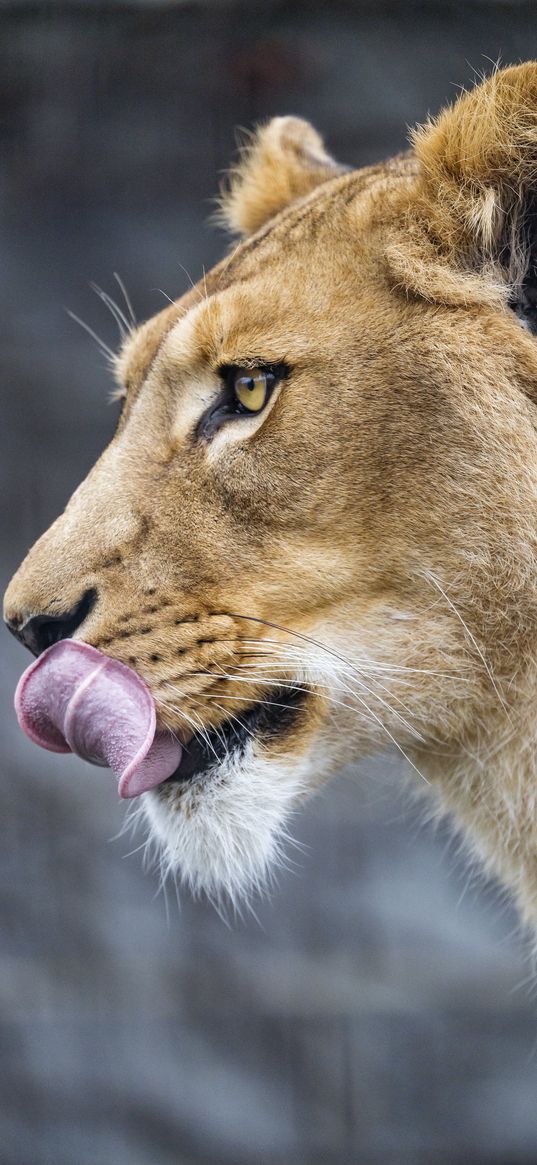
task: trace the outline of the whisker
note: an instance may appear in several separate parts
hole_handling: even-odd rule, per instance
[[[117,272],[113,272],[113,276],[118,284],[126,304],[127,310],[131,325],[130,330],[136,327],[137,322],[130,297],[123,281]]]
[[[459,679],[448,672],[439,672],[428,669],[409,668],[403,665],[396,665],[384,664],[372,661],[367,657],[357,657],[356,663],[365,671],[369,671],[372,675],[378,672],[386,672],[390,675],[395,674],[424,675],[438,678],[453,679]],[[329,654],[333,654],[344,663],[354,670],[355,666],[350,661],[322,643],[299,633],[274,624],[267,624],[293,636],[298,636],[314,646]],[[289,652],[293,651],[299,653],[301,649],[298,645],[284,643],[279,639],[273,639],[263,636],[263,639],[252,639],[241,637],[239,641],[248,644],[273,644]],[[253,618],[248,616],[234,616],[233,617],[248,619]],[[258,621],[264,623],[263,619]]]
[[[86,332],[94,341],[111,366],[115,367],[117,358],[114,352],[89,325],[69,309],[65,308],[66,314],[75,322],[86,331]]]
[[[397,740],[376,714],[368,706],[364,700],[360,697],[356,695],[356,699],[363,705],[366,710],[362,715],[365,720],[374,722],[385,734],[396,749],[403,758],[422,780],[429,786],[430,782],[425,776],[403,748]],[[251,702],[289,710],[290,704],[283,704],[258,698]],[[217,698],[229,701],[233,701],[242,702],[242,698],[238,696],[221,695]],[[350,706],[342,702],[332,698],[331,703],[344,708],[350,711],[357,711]],[[208,694],[206,698],[210,699],[215,698]]]
[[[364,699],[355,692],[353,697],[365,707],[368,714],[378,725],[405,760],[423,781],[429,786],[429,781],[407,754],[400,744],[376,713],[369,707]],[[297,637],[303,641],[308,642],[332,655],[347,666],[352,668],[350,662],[331,649],[307,636],[258,617],[243,616],[236,613],[230,613],[230,617],[249,619]],[[420,740],[424,739],[413,730],[412,726],[406,725],[409,732]],[[381,703],[386,703],[379,697],[373,697],[379,699]],[[389,708],[393,715],[399,715]],[[367,691],[367,686],[360,681]]]
[[[288,710],[293,706],[288,703],[284,703],[267,700],[266,697],[253,697],[248,703],[272,707],[278,707]],[[243,703],[243,697],[237,695],[221,694],[217,696],[207,692],[206,697],[209,700],[221,700],[239,702]],[[329,695],[328,697],[329,702],[337,707],[341,707],[355,713],[359,710],[333,696]],[[378,719],[373,712],[369,710],[365,701],[361,701],[367,709],[367,713],[361,712],[362,717],[371,722],[379,723]],[[293,684],[293,689],[297,691],[311,692],[311,688]]]
[[[430,571],[424,571],[423,576],[437,589],[449,606],[459,621],[483,664],[494,691],[504,711],[509,715],[509,709],[500,690],[497,685],[490,667],[482,650],[459,610],[442,587],[437,577]]]
[[[191,286],[191,290],[195,290],[197,285],[194,282],[190,273],[186,267],[179,261],[179,266],[180,268],[186,276]],[[203,297],[200,287],[198,289],[201,298]]]
[[[107,293],[95,283],[91,281],[90,287],[98,296],[109,310],[115,320],[119,330],[121,339],[125,339],[132,331],[132,325],[127,319],[121,309],[108,293]]]
[[[424,738],[409,722],[380,695],[372,690],[359,675],[356,669],[352,669],[352,673],[355,683],[372,698],[374,699],[402,724],[409,733],[421,743],[424,743]],[[225,678],[237,680],[237,682],[256,683],[251,677],[237,676],[230,677],[228,673]],[[356,698],[360,698],[355,691],[344,684],[343,686],[348,691]],[[271,678],[259,676],[259,680],[265,679],[268,682]],[[214,673],[208,672],[204,674],[214,676]],[[223,679],[225,673],[222,671]]]
[[[389,689],[383,684],[380,683],[372,673],[367,673],[370,679],[378,684],[379,688],[383,691],[399,704],[408,715],[413,716],[414,714],[405,702],[394,692]],[[257,664],[236,664],[231,666],[256,672]],[[274,657],[277,661],[279,666],[285,666],[287,661],[281,657],[279,661],[276,655]],[[265,664],[264,667],[265,669],[271,665]],[[371,689],[373,696],[377,694]],[[318,681],[315,677],[315,682],[318,686]],[[271,653],[265,653],[268,657]],[[347,674],[347,670],[343,674]]]
[[[217,702],[215,697],[211,697],[214,701],[214,706],[224,713],[227,720],[230,720],[237,724],[241,730],[245,732],[251,737],[254,735],[251,730],[244,723],[240,718],[241,717],[231,713]]]
[[[312,687],[311,683],[303,683],[293,678],[290,685],[288,676],[280,680],[272,675],[266,676],[248,677],[229,674],[223,671],[217,673],[202,671],[204,672],[190,673],[198,676],[226,680],[230,682],[236,681],[246,683],[258,687],[261,681],[267,682],[274,686],[275,682],[280,687],[292,686],[294,691],[301,691],[307,694],[311,694]],[[316,680],[315,688],[324,692],[331,703],[355,711],[351,706],[340,701],[332,695],[330,687]],[[204,692],[204,699],[234,700],[238,702],[244,702],[242,696],[219,693]],[[252,697],[248,696],[249,704],[261,704],[266,705],[270,703],[265,696]],[[289,708],[290,705],[279,704],[274,706]]]
[[[169,701],[164,701],[158,698],[157,702],[160,707],[168,709],[174,712],[183,718],[188,725],[192,728],[194,733],[200,735],[204,741],[207,747],[213,754],[216,760],[219,759],[206,727],[203,724],[199,716],[191,708],[191,714],[185,712],[183,708],[177,706]],[[185,698],[184,693],[175,689],[175,695]]]
[[[171,297],[162,288],[156,288],[152,290],[155,290],[160,294],[167,300],[169,304],[174,305],[176,301]]]

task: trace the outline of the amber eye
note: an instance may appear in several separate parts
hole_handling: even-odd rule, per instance
[[[248,369],[244,368],[232,369],[231,384],[237,402],[248,412],[256,413],[262,410],[267,401],[269,393],[274,384],[275,378],[274,374],[267,369],[257,368]]]
[[[196,437],[209,441],[222,426],[229,421],[260,414],[269,401],[276,386],[290,375],[290,367],[285,363],[269,364],[260,362],[256,365],[253,360],[250,367],[239,365],[222,365],[218,370],[224,386],[224,392],[210,409],[202,415],[196,429]]]

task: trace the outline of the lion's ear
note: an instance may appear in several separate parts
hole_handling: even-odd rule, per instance
[[[483,282],[503,284],[513,306],[523,302],[528,278],[537,266],[537,62],[530,63],[496,72],[473,90],[462,95],[453,106],[444,110],[436,120],[414,132],[413,142],[420,169],[416,209],[427,226],[427,234],[443,264],[462,273],[478,275]]]
[[[257,130],[250,144],[243,149],[239,163],[228,175],[228,185],[221,195],[220,202],[221,218],[228,228],[237,233],[246,234],[253,232],[286,206],[313,190],[316,186],[346,169],[338,164],[326,153],[321,137],[308,122],[292,116],[275,118]]]

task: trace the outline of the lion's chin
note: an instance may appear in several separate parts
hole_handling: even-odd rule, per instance
[[[282,859],[282,844],[287,837],[286,826],[294,805],[306,789],[299,764],[290,757],[272,763],[269,757],[255,756],[255,745],[251,742],[241,756],[231,755],[227,761],[217,763],[200,777],[195,777],[185,785],[166,783],[141,798],[152,836],[161,849],[163,873],[175,871],[194,894],[204,893],[213,900],[227,899],[235,903],[266,887],[272,871]]]
[[[216,731],[192,741],[189,753],[174,776],[140,799],[153,837],[161,852],[163,872],[176,872],[193,893],[204,893],[213,900],[230,900],[235,903],[266,887],[272,872],[281,860],[283,843],[288,837],[286,826],[294,806],[307,789],[311,758],[285,751],[285,738],[307,699],[307,693],[290,688],[281,696],[240,715],[240,725],[231,718]]]

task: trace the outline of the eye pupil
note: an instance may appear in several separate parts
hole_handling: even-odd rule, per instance
[[[252,370],[241,368],[233,368],[231,372],[231,384],[236,402],[239,407],[239,411],[254,413],[260,412],[267,402],[269,390],[274,380],[269,370],[258,368]]]
[[[262,361],[256,366],[253,360],[245,365],[233,364],[221,364],[218,371],[223,387],[222,393],[217,402],[203,414],[198,423],[196,432],[199,439],[210,440],[222,425],[233,418],[252,416],[261,413],[270,400],[275,387],[289,376],[291,370],[287,364],[282,362],[270,363]]]

